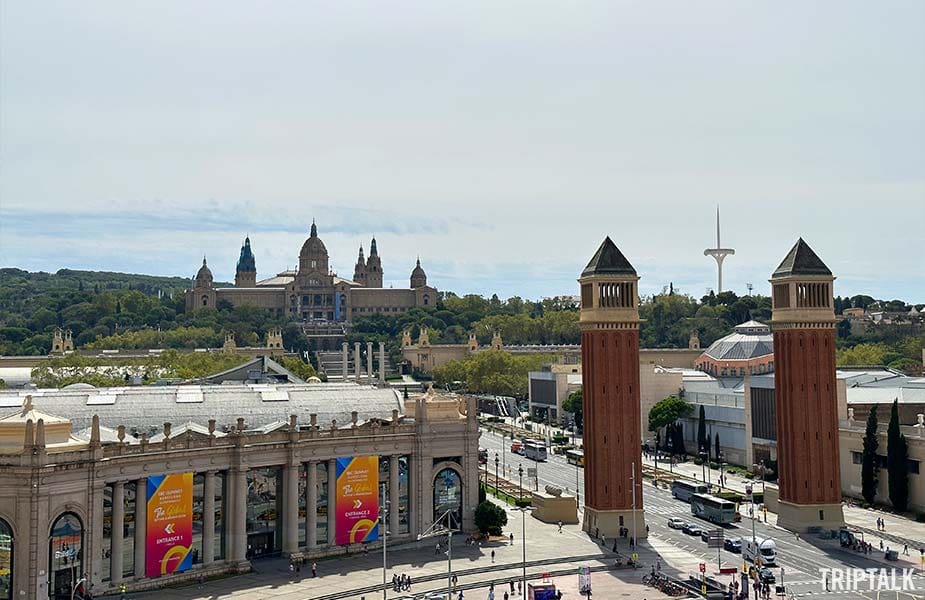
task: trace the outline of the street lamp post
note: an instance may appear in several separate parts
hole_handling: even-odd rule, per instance
[[[699,456],[701,460],[702,472],[702,477],[705,484],[707,483],[706,472],[706,459],[707,461],[706,454],[701,447],[700,453],[699,451]]]
[[[673,475],[674,452],[673,445],[673,440],[669,435],[667,442],[669,453],[669,457],[670,471]]]
[[[383,600],[387,600],[387,558],[388,518],[389,502],[386,498],[385,491],[385,485],[381,485],[381,494],[380,525],[382,533],[383,545]]]
[[[720,490],[723,491],[724,479],[724,455],[721,451],[718,457],[720,466],[721,473],[720,478]]]
[[[522,502],[523,497],[523,493],[522,480],[524,471],[521,463],[518,468],[519,482],[519,486],[520,488],[519,493],[519,497]]]
[[[496,493],[496,499],[499,495],[499,477],[498,473],[499,463],[499,457],[497,452],[495,457],[496,477],[495,483]]]
[[[86,574],[84,576],[77,580],[73,586],[71,594],[71,600],[75,600],[76,591],[80,586],[88,581]],[[84,595],[86,594],[81,594]]]
[[[637,530],[636,513],[636,488],[635,465],[634,461],[631,465],[632,502],[633,516],[633,524],[632,549],[635,551],[638,534]]]

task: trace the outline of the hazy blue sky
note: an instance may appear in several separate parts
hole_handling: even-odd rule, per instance
[[[418,253],[433,284],[444,290],[535,297],[577,292],[576,278],[605,235],[610,235],[640,271],[644,294],[673,283],[696,297],[715,284],[715,266],[701,251],[713,242],[715,205],[722,204],[725,243],[738,251],[726,264],[727,287],[744,294],[747,281],[766,294],[768,277],[799,235],[807,240],[838,276],[836,291],[925,301],[925,2],[820,2],[348,2],[39,2],[8,0],[0,6],[0,265],[53,271],[63,267],[193,276],[205,252],[218,279],[231,280],[243,235],[250,233],[261,278],[293,265],[314,216],[339,274],[351,276],[358,246],[377,235],[388,285],[404,286]]]

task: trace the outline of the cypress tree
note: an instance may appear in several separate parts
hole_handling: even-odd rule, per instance
[[[863,447],[861,471],[862,495],[865,501],[872,504],[875,500],[879,479],[879,468],[877,454],[879,443],[877,433],[878,421],[875,406],[872,406],[867,420],[865,435],[863,441]]]
[[[900,429],[898,411],[898,399],[895,399],[891,409],[891,416],[888,428],[888,438],[887,457],[890,501],[895,509],[902,512],[908,508],[908,448],[905,438]]]
[[[714,457],[716,461],[719,461],[721,452],[721,448],[719,435],[718,432],[715,435],[715,455]]]
[[[681,423],[677,423],[673,430],[673,442],[675,454],[682,455],[686,455],[686,449],[683,434],[683,426]]]

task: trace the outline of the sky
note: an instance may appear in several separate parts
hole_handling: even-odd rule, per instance
[[[231,281],[243,237],[250,234],[260,279],[294,266],[313,218],[339,275],[351,277],[359,246],[377,236],[387,286],[406,287],[417,255],[438,290],[534,298],[577,293],[576,277],[608,234],[637,268],[643,295],[669,286],[698,297],[716,286],[715,263],[702,252],[715,244],[715,207],[721,206],[723,245],[737,250],[724,264],[724,287],[744,295],[748,283],[766,295],[769,275],[801,235],[837,275],[835,292],[925,302],[925,3],[917,1],[749,2],[496,1],[434,2],[47,1],[10,0],[0,3],[0,265],[47,271],[72,268],[193,277],[205,254],[217,280]]]

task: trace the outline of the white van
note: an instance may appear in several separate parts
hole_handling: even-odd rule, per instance
[[[776,566],[777,551],[775,541],[769,538],[757,538],[753,541],[751,537],[743,537],[741,546],[743,559],[755,563],[755,559],[760,557],[761,566]]]

